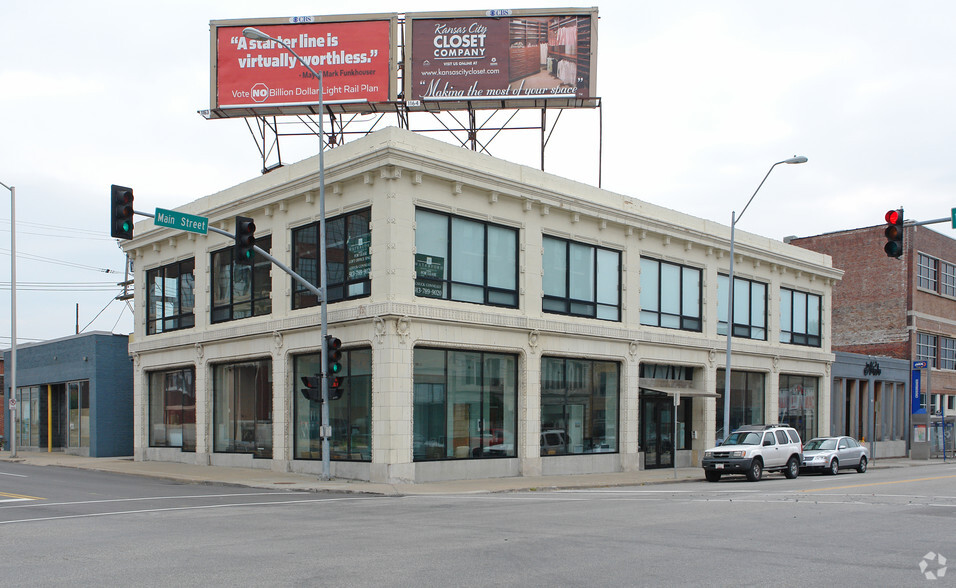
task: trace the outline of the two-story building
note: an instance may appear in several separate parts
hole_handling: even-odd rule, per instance
[[[722,420],[730,227],[389,127],[325,153],[329,332],[343,341],[344,395],[330,402],[332,476],[377,481],[412,481],[631,470],[697,464],[704,449],[713,444]],[[124,248],[135,261],[135,332],[130,344],[135,370],[135,458],[320,473],[319,405],[302,395],[303,379],[320,372],[320,314],[316,296],[262,257],[251,266],[233,263],[233,241],[220,235],[188,233],[140,222]],[[797,426],[804,437],[826,433],[829,420],[831,289],[841,275],[827,256],[738,231],[733,326],[731,425],[783,420]],[[178,211],[209,217],[211,225],[232,232],[237,214],[255,218],[257,244],[314,284],[318,279],[319,208],[317,159],[313,157],[180,207]]]

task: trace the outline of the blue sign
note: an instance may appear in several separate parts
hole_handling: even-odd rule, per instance
[[[919,369],[924,369],[928,367],[927,361],[914,361],[912,366],[914,370]]]
[[[920,401],[921,393],[921,371],[915,368],[912,372],[912,384],[911,388],[912,392],[911,401],[911,414],[926,414],[926,410],[922,406]]]

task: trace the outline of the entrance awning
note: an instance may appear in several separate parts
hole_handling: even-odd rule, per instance
[[[649,391],[661,393],[672,396],[689,397],[719,397],[718,393],[691,388],[678,387],[658,386],[652,387],[641,386],[641,389]]]

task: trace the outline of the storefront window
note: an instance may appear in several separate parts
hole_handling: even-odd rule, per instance
[[[196,429],[194,367],[175,370],[149,373],[149,397],[150,447],[178,447],[185,451],[196,451]]]
[[[738,371],[731,371],[730,420],[730,430],[726,432],[722,431],[724,419],[724,400],[725,370],[717,369],[717,417],[718,441],[722,439],[741,426],[747,424],[763,424],[765,420],[765,375],[761,373]]]
[[[619,367],[617,363],[597,361],[554,358],[542,358],[541,424],[541,456],[551,455],[617,452],[619,385]]]
[[[779,422],[787,424],[797,430],[801,437],[805,441],[815,436],[818,429],[817,425],[818,411],[818,378],[789,375],[781,375],[779,383]]]
[[[272,360],[266,360],[216,365],[213,370],[214,432],[214,451],[232,453],[252,453],[256,457],[271,458],[273,445],[272,386]]]
[[[329,422],[332,428],[332,436],[330,440],[330,460],[371,461],[371,349],[344,350],[341,362],[342,368],[342,396],[329,402]],[[321,415],[321,402],[312,402],[301,393],[304,378],[317,376],[322,369],[320,353],[296,356],[294,363],[295,447],[295,459],[322,459],[322,444],[320,435]]]
[[[517,403],[517,356],[503,354],[433,349],[415,349],[414,354],[414,427],[413,452],[415,461],[501,457],[516,457]]]

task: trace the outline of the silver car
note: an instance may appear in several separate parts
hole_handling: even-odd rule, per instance
[[[831,475],[839,473],[839,469],[854,468],[860,473],[865,473],[870,456],[868,449],[851,437],[845,436],[819,437],[810,440],[803,446],[803,458],[801,470],[808,471],[818,470]]]

